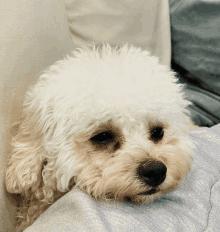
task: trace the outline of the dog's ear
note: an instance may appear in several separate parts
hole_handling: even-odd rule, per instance
[[[8,192],[13,193],[21,193],[26,191],[31,188],[33,191],[39,187],[41,180],[41,172],[42,168],[43,160],[40,154],[43,149],[41,146],[42,142],[41,141],[41,136],[39,132],[34,125],[33,117],[26,117],[22,122],[14,124],[12,128],[12,132],[16,134],[12,139],[12,154],[10,158],[8,163],[8,167],[6,170],[6,187]]]
[[[5,178],[5,182],[7,191],[11,193],[22,193],[26,194],[27,191],[34,192],[39,189],[42,181],[42,176],[43,166],[46,162],[46,153],[43,140],[44,140],[44,135],[43,128],[51,127],[48,124],[48,118],[44,116],[43,111],[46,108],[47,104],[43,102],[42,94],[44,85],[37,83],[39,84],[32,86],[26,94],[23,104],[24,108],[22,112],[22,118],[20,122],[16,123],[12,126],[11,132],[12,136],[12,145],[11,156],[9,157],[8,166],[6,169]]]
[[[22,117],[22,121],[20,125],[16,124],[12,130],[13,133],[18,133],[13,137],[12,146],[12,154],[9,160],[8,167],[6,171],[6,187],[9,193],[27,193],[27,191],[38,194],[45,194],[49,199],[52,195],[52,191],[58,190],[65,192],[68,188],[69,182],[76,174],[80,168],[80,161],[79,161],[73,157],[73,146],[69,129],[72,125],[68,125],[69,119],[67,116],[70,110],[69,107],[64,107],[63,105],[66,93],[60,86],[59,78],[55,80],[54,74],[58,69],[55,65],[53,68],[41,76],[38,83],[27,93],[24,103],[24,108]]]

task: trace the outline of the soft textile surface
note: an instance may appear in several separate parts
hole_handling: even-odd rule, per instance
[[[190,109],[194,122],[201,126],[211,126],[220,123],[220,28],[220,1],[200,0],[183,0],[179,1],[175,0],[170,0],[170,13],[171,25],[172,47],[172,56],[173,62],[183,69],[181,73],[181,81],[187,83],[186,95],[188,99],[194,103],[194,106],[190,107]],[[178,67],[176,71],[181,71]]]
[[[105,42],[115,45],[121,45],[127,43],[135,45],[148,50],[160,58],[161,63],[170,66],[171,49],[170,38],[169,4],[169,0],[155,0],[151,1],[141,0],[130,1],[124,0],[117,1],[107,0],[82,0],[78,1],[72,0],[65,0],[66,6],[68,23],[72,40],[74,47],[83,46],[92,43],[99,44]]]
[[[153,231],[160,232],[164,231],[175,232],[179,231],[184,232],[220,232],[220,135],[220,124],[210,128],[201,128],[189,134],[196,143],[193,167],[185,180],[178,189],[167,194],[148,205],[135,206],[129,203],[120,205],[103,203],[97,203],[86,194],[76,188],[73,189],[55,203],[45,212],[41,216],[32,226],[24,231],[29,232],[81,231],[97,232],[114,231],[114,232],[129,231],[148,232]]]

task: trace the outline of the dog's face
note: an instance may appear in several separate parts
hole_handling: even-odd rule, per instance
[[[118,200],[123,202],[129,200],[136,204],[148,203],[178,186],[181,180],[186,177],[192,162],[192,154],[190,148],[190,142],[185,138],[180,136],[168,123],[157,120],[148,121],[146,116],[145,120],[140,118],[132,120],[125,118],[122,115],[117,117],[112,116],[109,120],[104,123],[91,125],[88,130],[82,130],[74,140],[74,153],[81,159],[82,169],[74,179],[78,186],[89,194],[98,199],[111,199]]]
[[[26,98],[24,114],[24,121],[20,127],[20,134],[17,138],[9,169],[7,173],[7,189],[13,193],[30,189],[36,192],[41,188],[50,195],[50,191],[66,191],[75,184],[96,199],[114,200],[123,202],[129,200],[136,204],[147,203],[178,187],[179,183],[185,178],[192,164],[192,144],[187,135],[192,124],[187,115],[186,106],[190,103],[183,99],[182,86],[176,83],[175,75],[167,68],[158,64],[157,58],[150,56],[148,52],[126,46],[120,50],[112,49],[108,46],[104,46],[100,51],[84,49],[80,50],[73,58],[69,58],[51,67],[49,71],[42,75],[38,83],[29,93]],[[12,174],[13,170],[19,171],[18,165],[21,171],[13,179]],[[28,143],[29,147],[29,154],[24,154]],[[23,175],[21,169],[21,162],[23,155]]]

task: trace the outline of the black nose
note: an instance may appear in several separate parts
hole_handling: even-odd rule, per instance
[[[138,169],[138,174],[143,181],[143,182],[149,186],[154,187],[158,186],[165,180],[166,176],[167,169],[165,165],[161,162],[157,161],[153,162],[148,162],[141,165]]]

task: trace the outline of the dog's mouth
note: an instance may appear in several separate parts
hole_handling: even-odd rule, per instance
[[[159,190],[154,188],[151,188],[151,189],[145,192],[142,192],[136,195],[141,196],[152,195],[158,192],[159,192]],[[131,202],[132,201],[131,197],[125,197],[125,199],[127,202]]]
[[[154,188],[151,188],[151,189],[145,192],[140,193],[137,195],[152,195],[158,192],[158,190]]]

